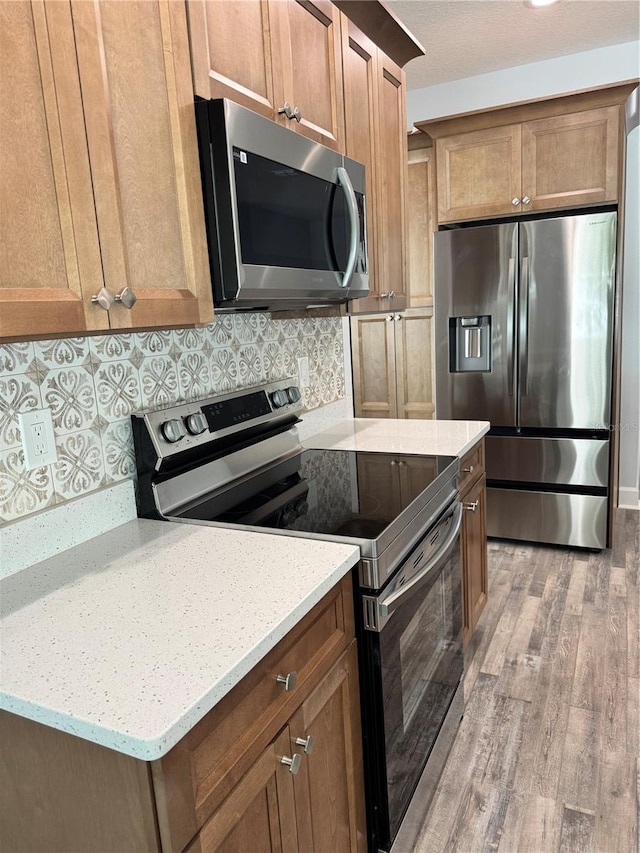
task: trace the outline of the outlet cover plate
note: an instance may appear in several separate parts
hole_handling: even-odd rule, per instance
[[[301,388],[308,388],[310,383],[309,372],[309,361],[308,356],[298,357],[298,375]]]
[[[18,415],[25,461],[25,469],[32,470],[57,462],[57,456],[51,411],[48,407],[40,410],[31,410]]]

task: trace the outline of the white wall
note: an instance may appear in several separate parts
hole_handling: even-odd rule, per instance
[[[522,66],[411,91],[407,94],[407,115],[410,128],[418,121],[590,89],[637,79],[640,75],[640,41],[636,41]],[[639,441],[640,415],[640,261],[639,189],[640,185],[640,130],[636,129],[628,136],[625,214],[626,224],[624,243],[622,309],[622,372],[619,503],[624,506],[640,509],[640,450]]]
[[[410,91],[407,95],[407,118],[410,129],[415,122],[442,116],[499,106],[509,103],[565,94],[634,79],[640,76],[640,40],[508,69]]]

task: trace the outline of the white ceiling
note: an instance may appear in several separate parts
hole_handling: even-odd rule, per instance
[[[409,90],[421,88],[516,66],[637,40],[640,36],[640,0],[561,0],[555,6],[539,9],[528,8],[522,0],[386,0],[389,7],[424,47],[427,55],[408,62],[405,68]]]

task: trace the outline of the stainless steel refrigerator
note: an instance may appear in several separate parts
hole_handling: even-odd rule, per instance
[[[616,212],[595,212],[586,214],[460,228],[435,233],[436,413],[437,418],[490,420],[491,430],[486,439],[487,525],[489,536],[595,548],[606,548],[608,531],[611,403],[616,234]]]

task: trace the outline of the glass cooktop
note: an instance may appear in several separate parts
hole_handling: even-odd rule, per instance
[[[420,495],[431,489],[435,494],[443,483],[437,478],[453,464],[457,466],[456,457],[389,454],[320,449],[303,451],[293,458],[258,473],[247,482],[241,483],[210,497],[182,512],[179,517],[236,525],[247,525],[273,529],[325,534],[374,540]]]

